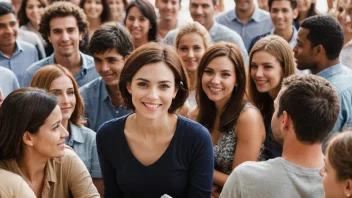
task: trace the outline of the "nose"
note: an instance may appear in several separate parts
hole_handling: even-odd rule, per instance
[[[149,99],[153,99],[153,100],[157,99],[158,95],[158,91],[157,87],[152,87],[149,89],[148,90],[147,98]]]
[[[216,84],[220,84],[220,78],[222,78],[218,75],[214,75],[211,80],[211,83]]]
[[[66,93],[63,93],[61,97],[60,98],[60,102],[65,104],[68,103],[69,103],[69,101],[68,97]]]
[[[65,129],[61,123],[60,124],[60,128],[59,126],[60,130],[60,133],[61,131],[60,136],[60,137],[64,139],[65,138],[69,136],[69,132]]]
[[[192,49],[190,49],[187,54],[188,57],[194,57],[194,53]]]
[[[139,20],[135,19],[132,24],[134,27],[140,26],[139,25]]]
[[[65,30],[62,35],[62,40],[66,41],[69,40],[69,35]]]
[[[298,53],[297,52],[297,44],[296,44],[293,49],[294,54]]]
[[[278,18],[282,18],[283,16],[283,14],[280,10],[277,15]]]
[[[14,32],[12,27],[9,25],[7,26],[5,31],[7,32],[5,33],[8,33],[12,34]]]
[[[202,14],[202,7],[200,6],[198,6],[196,10],[197,15],[198,14]]]
[[[108,65],[104,60],[101,64],[101,71],[108,71],[109,69]]]
[[[258,67],[255,74],[256,77],[260,77],[263,76],[263,71],[261,67]]]

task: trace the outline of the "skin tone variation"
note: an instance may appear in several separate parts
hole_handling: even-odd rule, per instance
[[[127,18],[126,23],[126,27],[129,31],[133,38],[135,48],[146,43],[148,43],[148,33],[151,28],[151,26],[150,22],[142,13],[138,8],[134,6],[130,10],[126,17]]]
[[[19,29],[17,20],[14,14],[10,13],[2,16],[0,16],[0,51],[9,57],[13,57],[12,56],[15,50],[15,44],[18,33],[18,29]]]
[[[27,18],[28,16],[29,21],[34,28],[36,30],[40,29],[39,28],[40,21],[42,16],[43,16],[44,12],[44,6],[37,0],[28,0],[27,3],[25,11],[26,13]]]

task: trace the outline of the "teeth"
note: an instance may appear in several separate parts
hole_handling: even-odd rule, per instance
[[[258,85],[259,84],[264,84],[268,82],[269,81],[256,81]]]
[[[209,86],[210,90],[217,92],[219,92],[223,90],[220,88],[214,88],[210,87]]]
[[[149,104],[145,103],[146,106],[152,108],[156,108],[160,105],[156,104]]]

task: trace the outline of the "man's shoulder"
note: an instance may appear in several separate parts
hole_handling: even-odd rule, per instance
[[[234,173],[238,175],[242,178],[252,179],[261,178],[268,178],[272,175],[281,173],[278,170],[280,166],[279,162],[277,157],[276,159],[272,159],[267,161],[256,162],[252,162],[248,161],[241,164],[235,168]]]
[[[215,20],[219,22],[228,21],[234,16],[234,9],[231,9],[231,10],[224,12],[220,14],[215,17]]]
[[[31,73],[36,71],[42,67],[47,65],[51,64],[49,60],[50,58],[51,57],[46,57],[48,58],[45,58],[34,63],[28,67],[26,71],[30,72]]]
[[[101,77],[99,77],[95,79],[90,82],[79,88],[79,92],[82,94],[85,94],[91,92],[95,92],[96,95],[96,91],[99,89],[102,82],[103,81]],[[89,96],[90,95],[86,96],[89,97]]]
[[[36,52],[37,50],[33,44],[26,41],[17,39],[16,41],[19,47],[25,51],[25,52],[29,50],[30,51],[32,51]]]

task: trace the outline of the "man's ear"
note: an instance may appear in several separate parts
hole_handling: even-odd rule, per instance
[[[316,46],[315,46],[313,50],[314,55],[318,56],[325,55],[325,53],[326,55],[325,50],[321,44],[320,44]]]
[[[34,145],[33,140],[33,136],[30,132],[26,131],[25,132],[23,135],[22,139],[24,143],[25,144],[29,146],[33,146]]]
[[[352,195],[352,179],[348,179],[345,181],[344,188],[344,192],[346,196],[347,197],[351,197]]]
[[[291,123],[290,117],[286,111],[283,111],[282,115],[281,126],[283,130],[284,128],[284,130],[290,127]]]

